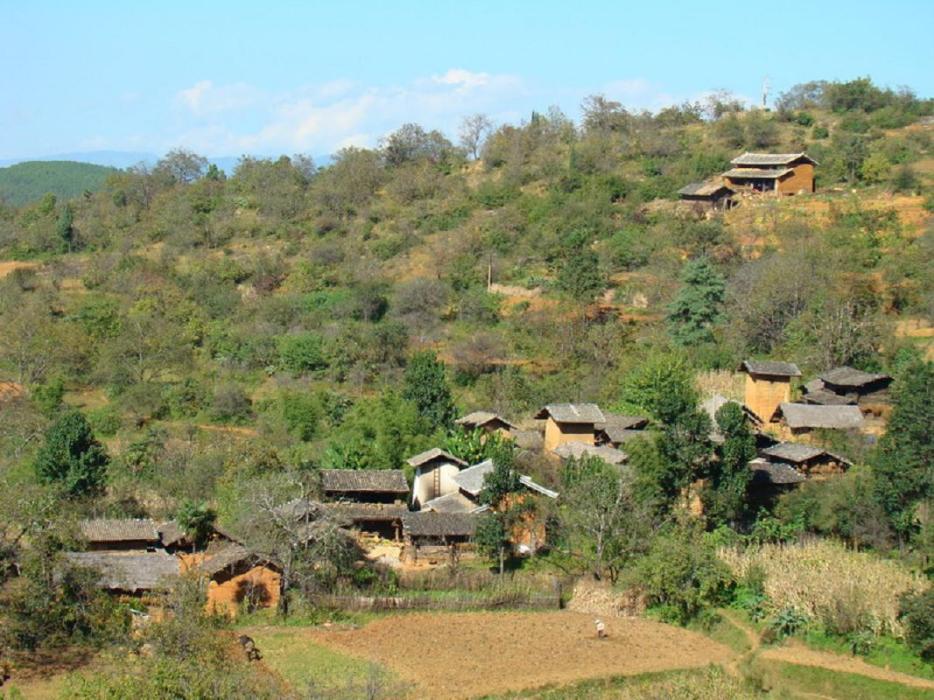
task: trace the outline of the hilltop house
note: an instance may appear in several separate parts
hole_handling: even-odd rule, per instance
[[[721,175],[724,186],[736,191],[772,192],[785,195],[815,191],[814,167],[818,163],[804,153],[752,153],[746,152],[731,161],[732,168]]]
[[[746,373],[744,404],[750,410],[762,421],[770,421],[780,404],[791,401],[791,378],[800,376],[801,372],[795,364],[786,362],[745,360],[738,370]]]
[[[880,412],[882,407],[887,406],[889,402],[888,390],[892,380],[890,375],[869,373],[843,366],[828,370],[804,385],[804,401],[811,404],[824,405],[859,405],[865,412]]]
[[[544,444],[545,451],[552,451],[562,444],[574,442],[595,445],[595,434],[597,424],[606,424],[606,418],[597,405],[589,403],[584,404],[550,404],[545,406],[535,415],[535,419],[545,419]]]
[[[692,203],[697,207],[704,209],[717,210],[730,209],[733,205],[732,196],[736,193],[732,188],[725,185],[721,177],[703,181],[704,182],[691,183],[680,189],[678,193],[682,201]]]
[[[411,504],[416,511],[429,501],[458,491],[458,487],[453,478],[467,463],[439,448],[433,448],[407,459],[407,463],[415,469],[415,474],[412,490]]]
[[[847,405],[818,405],[782,402],[771,417],[772,422],[778,422],[784,425],[792,435],[808,433],[816,429],[853,430],[863,428],[863,414],[857,406]]]
[[[516,430],[516,426],[501,416],[495,413],[487,411],[474,411],[456,420],[455,423],[467,430],[471,430],[480,429],[490,434],[496,433],[506,437],[510,436],[512,432]]]

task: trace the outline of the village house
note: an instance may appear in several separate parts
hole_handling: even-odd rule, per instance
[[[165,588],[180,575],[181,563],[178,558],[162,550],[149,551],[143,550],[99,550],[80,552],[64,552],[65,561],[73,565],[95,570],[98,574],[97,586],[101,589],[113,594],[137,597],[142,597]]]
[[[616,466],[625,463],[628,459],[628,455],[624,452],[609,445],[590,445],[579,442],[569,442],[558,446],[553,452],[564,461],[572,459],[579,460],[585,457],[594,457],[600,459],[608,464]]]
[[[509,437],[517,428],[516,426],[501,416],[495,413],[487,411],[474,411],[456,420],[455,424],[460,426],[468,431],[473,430],[480,429],[489,434],[498,434],[504,437]]]
[[[431,563],[455,562],[463,556],[474,554],[474,548],[471,541],[476,531],[477,515],[470,513],[444,513],[432,511],[409,512],[403,519],[404,545],[401,557],[404,562],[414,564],[421,561]]]
[[[595,424],[595,441],[597,445],[604,445],[616,448],[631,439],[646,435],[645,430],[648,424],[648,418],[640,416],[633,416],[604,412],[605,422]]]
[[[786,362],[747,360],[740,365],[739,371],[746,373],[744,404],[761,422],[769,421],[780,405],[791,401],[791,379],[802,375],[796,364]]]
[[[597,424],[606,424],[606,418],[597,405],[590,403],[582,404],[548,404],[536,414],[535,419],[545,419],[544,442],[544,450],[553,451],[560,445],[573,442],[591,445],[595,445],[595,433]]]
[[[804,153],[751,153],[747,152],[731,160],[732,168],[721,174],[723,185],[735,191],[771,192],[781,195],[789,195],[804,192],[811,193],[815,191],[814,167],[818,163]]]
[[[885,374],[869,373],[845,366],[828,370],[804,385],[804,401],[811,404],[824,405],[859,405],[863,412],[879,414],[885,411],[889,403],[889,387],[893,378]]]
[[[322,493],[325,498],[334,501],[381,504],[402,504],[408,499],[409,487],[402,470],[363,470],[341,469],[326,469],[319,472]]]
[[[422,505],[435,498],[457,492],[459,488],[453,478],[467,463],[439,448],[433,448],[407,459],[407,463],[416,470],[412,488],[411,506],[418,511]]]
[[[736,192],[725,184],[721,178],[716,178],[701,182],[691,183],[678,190],[681,201],[690,203],[699,208],[711,211],[729,209],[734,205],[732,197]]]
[[[850,430],[857,430],[863,427],[863,414],[857,406],[847,405],[818,405],[782,402],[772,416],[772,422],[780,423],[790,434],[795,435],[805,434],[817,429]]]
[[[774,462],[762,457],[757,457],[749,462],[749,468],[752,472],[749,483],[748,492],[748,498],[753,510],[762,507],[772,507],[779,496],[793,489],[805,481],[806,477],[789,464],[782,462]]]
[[[851,462],[843,457],[817,447],[791,442],[782,442],[760,450],[760,455],[773,463],[785,464],[793,468],[805,478],[822,479],[843,473],[852,466]]]
[[[243,606],[250,610],[278,606],[281,588],[281,571],[276,565],[255,555],[239,543],[226,542],[210,548],[202,555],[196,555],[186,561],[187,569],[199,572],[208,579],[206,610],[211,613],[236,615]]]

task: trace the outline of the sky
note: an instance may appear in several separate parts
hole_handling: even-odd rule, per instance
[[[909,86],[922,97],[934,97],[934,0],[780,2],[550,1],[483,0],[284,2],[198,1],[0,0],[0,160],[103,150],[161,153],[180,146],[210,157],[304,153],[324,156],[348,145],[371,146],[403,123],[416,122],[455,137],[462,117],[483,112],[497,123],[516,122],[555,104],[576,121],[584,96],[601,93],[633,109],[656,109],[725,89],[757,103],[767,79],[771,98],[795,84],[817,79],[847,79],[867,75],[882,86]]]

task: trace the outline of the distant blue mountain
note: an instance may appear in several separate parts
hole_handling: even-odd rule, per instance
[[[0,159],[0,168],[26,162],[67,161],[90,164],[123,169],[142,163],[148,166],[154,165],[161,158],[158,154],[143,152],[131,152],[102,150],[95,151],[67,153],[36,157],[27,157],[11,159]],[[232,173],[241,156],[222,156],[209,158],[209,162],[214,164],[228,174]],[[319,167],[323,167],[331,163],[332,159],[329,155],[313,156],[314,163]],[[257,155],[258,158],[276,158],[279,156],[263,155]]]

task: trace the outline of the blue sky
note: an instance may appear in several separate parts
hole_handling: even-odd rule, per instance
[[[583,96],[601,92],[633,108],[656,108],[723,88],[757,101],[766,76],[775,95],[796,83],[819,78],[846,79],[869,74],[878,84],[911,86],[920,96],[934,96],[934,1],[784,3],[704,2],[489,1],[295,2],[138,2],[0,0],[0,159],[95,150],[162,152],[180,145],[210,156],[293,153],[327,154],[344,145],[372,145],[402,122],[413,121],[454,134],[463,115],[482,111],[498,122],[518,120],[555,104],[576,120]]]

